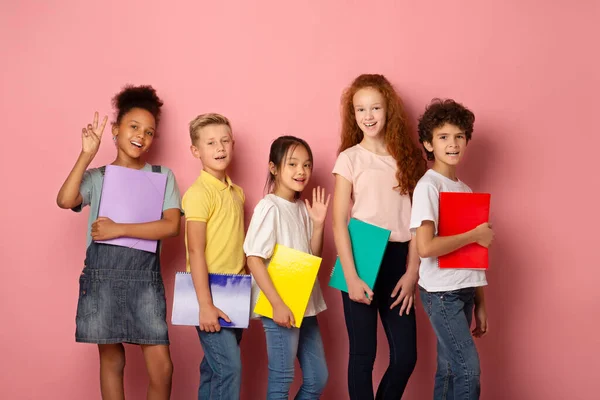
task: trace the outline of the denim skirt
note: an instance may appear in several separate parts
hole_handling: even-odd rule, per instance
[[[79,280],[79,295],[76,319],[76,342],[103,344],[125,343],[157,345],[169,345],[166,317],[166,306],[164,286],[160,272],[159,255],[140,250],[104,244],[92,243],[88,248],[85,265]]]

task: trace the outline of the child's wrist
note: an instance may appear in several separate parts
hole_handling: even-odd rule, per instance
[[[408,267],[406,272],[405,275],[406,275],[412,279],[416,280],[414,281],[418,280],[419,272],[419,270],[418,265],[415,269],[414,267],[412,268]]]
[[[199,297],[198,302],[200,308],[205,307],[213,307],[214,305],[212,301],[212,298],[204,298],[200,299]]]
[[[324,221],[320,222],[317,222],[313,221],[313,229],[319,230],[323,230],[324,228]]]

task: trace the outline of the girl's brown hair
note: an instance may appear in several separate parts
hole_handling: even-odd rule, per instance
[[[388,152],[393,156],[397,163],[396,177],[399,185],[395,187],[403,195],[411,195],[418,181],[426,170],[426,163],[418,146],[411,139],[407,119],[402,102],[400,98],[389,81],[383,75],[375,74],[364,74],[357,77],[342,95],[341,104],[342,122],[340,152],[361,142],[364,135],[356,121],[353,101],[353,97],[358,90],[365,88],[372,88],[380,92],[385,99],[386,119],[384,138]]]

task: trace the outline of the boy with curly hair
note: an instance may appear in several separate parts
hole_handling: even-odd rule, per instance
[[[477,243],[487,248],[491,243],[494,235],[490,225],[485,223],[464,234],[443,237],[437,236],[439,216],[439,198],[441,192],[473,192],[468,186],[456,177],[456,168],[464,155],[473,131],[474,113],[453,100],[434,99],[420,118],[418,126],[419,139],[425,150],[428,160],[434,161],[433,165],[417,183],[413,196],[410,229],[416,237],[417,248],[421,261],[419,272],[419,286],[421,299],[437,338],[437,367],[434,390],[434,399],[472,400],[480,397],[480,368],[479,357],[472,336],[481,337],[487,333],[487,316],[483,288],[487,283],[484,271],[468,269],[439,269],[437,258],[472,243]],[[472,333],[469,329],[475,313],[476,325]]]

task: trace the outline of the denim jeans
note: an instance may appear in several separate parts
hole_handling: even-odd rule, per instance
[[[316,317],[305,317],[300,328],[287,328],[277,325],[272,319],[263,317],[262,321],[266,337],[269,370],[268,381],[267,400],[288,399],[290,387],[294,378],[294,361],[297,356],[303,375],[303,382],[294,400],[312,400],[319,399],[328,379],[328,373],[321,335]]]
[[[239,342],[241,341],[243,329],[238,329],[224,328],[217,332],[213,333],[201,331],[196,327],[204,353],[200,366],[200,384],[198,392],[198,400],[239,400],[241,388],[241,369],[242,371]]]
[[[475,294],[475,288],[468,288],[445,292],[428,292],[420,287],[420,296],[437,338],[437,368],[434,389],[434,400],[472,400],[479,399],[480,391],[480,365],[478,353],[470,330],[473,314]]]

